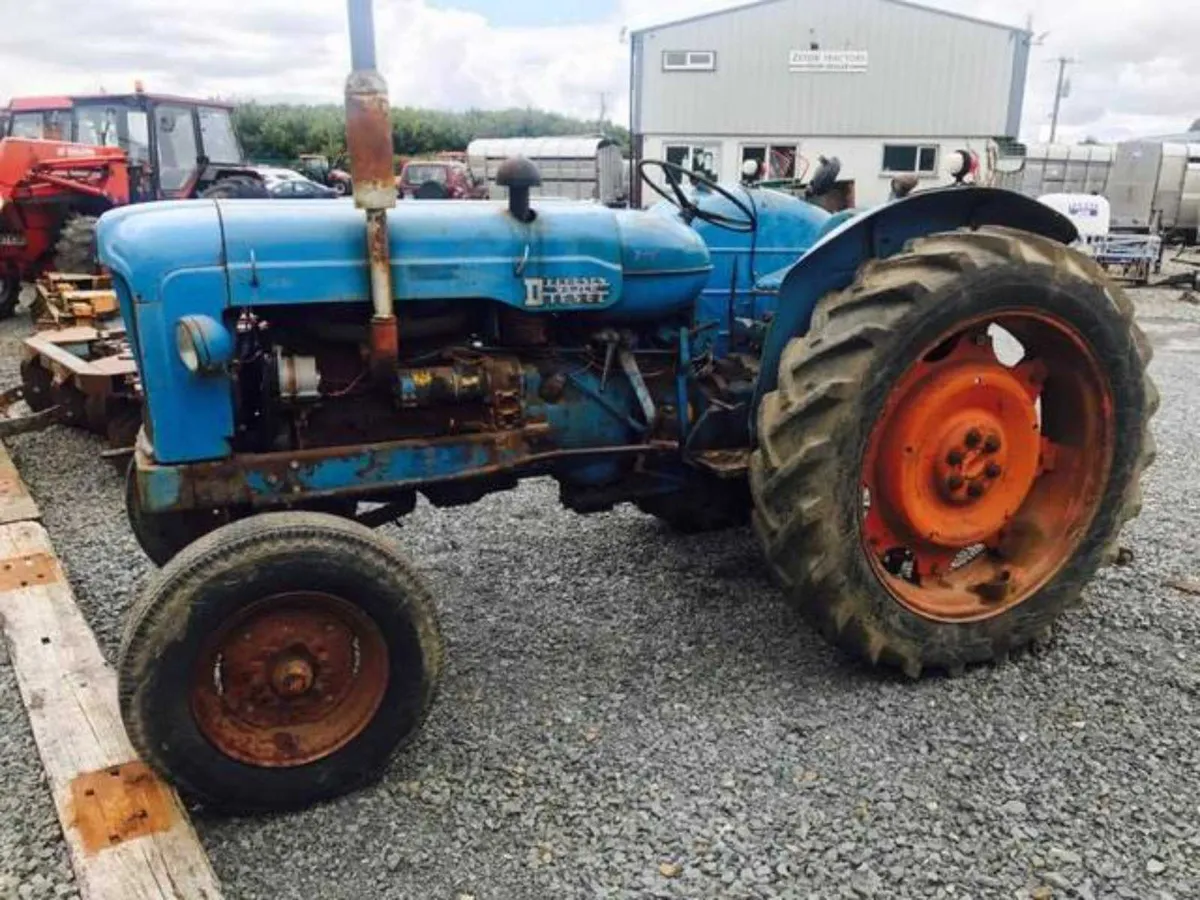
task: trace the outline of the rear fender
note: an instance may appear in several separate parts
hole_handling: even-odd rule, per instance
[[[763,397],[776,388],[781,357],[789,340],[807,333],[815,306],[821,296],[850,286],[859,268],[869,260],[887,258],[901,251],[909,240],[930,234],[989,225],[1005,226],[1030,232],[1067,244],[1079,237],[1076,228],[1067,218],[1035,200],[1000,188],[951,188],[920,192],[849,219],[820,239],[785,275],[781,284],[777,310],[766,339],[752,409],[756,411]]]

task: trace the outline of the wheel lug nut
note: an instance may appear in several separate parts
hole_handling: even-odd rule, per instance
[[[950,451],[946,458],[947,465],[955,466],[960,465],[963,461],[964,458],[962,452],[956,449]]]
[[[992,434],[987,437],[984,443],[984,450],[988,453],[995,453],[1000,449],[1001,445],[1000,438],[996,435]]]
[[[981,442],[982,436],[979,430],[973,427],[967,434],[965,438],[965,443],[968,448],[974,448]]]
[[[978,483],[972,483],[968,488],[968,495],[972,498],[978,498],[982,496],[984,492],[984,486]]]
[[[947,478],[946,485],[952,491],[956,491],[962,488],[964,483],[963,477],[957,474],[953,474]]]
[[[993,462],[988,464],[985,471],[986,476],[991,479],[997,478],[1001,475],[1002,471],[1001,467],[997,464]]]

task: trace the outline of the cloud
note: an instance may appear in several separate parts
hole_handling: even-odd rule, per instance
[[[143,0],[0,0],[0,97],[28,94],[129,90],[138,77],[152,90],[241,99],[330,102],[339,98],[349,63],[344,4],[335,0],[209,0],[202,7]],[[593,118],[603,102],[616,122],[628,114],[628,46],[619,41],[622,27],[641,27],[734,5],[727,0],[620,0],[611,19],[590,25],[499,28],[477,13],[431,6],[424,0],[375,0],[381,66],[396,104],[447,108],[535,106]],[[1133,7],[1125,0],[1029,0],[1015,11],[1009,0],[926,0],[930,5],[1021,26],[1028,7],[1036,33],[1050,32],[1031,58],[1023,134],[1030,141],[1046,135],[1057,70],[1052,59],[1063,54],[1079,60],[1071,69],[1072,94],[1063,102],[1059,139],[1076,140],[1088,134],[1107,139],[1181,130],[1200,113],[1195,87],[1200,81],[1200,4],[1163,0],[1141,0]]]

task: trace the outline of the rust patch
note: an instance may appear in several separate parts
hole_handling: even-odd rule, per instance
[[[0,592],[53,583],[62,580],[55,556],[43,553],[37,553],[7,558],[0,560]]]
[[[174,825],[178,817],[178,808],[169,790],[144,762],[133,761],[125,764],[78,776],[69,786],[71,803],[70,820],[80,837],[85,853],[92,855],[133,839],[167,831]]]

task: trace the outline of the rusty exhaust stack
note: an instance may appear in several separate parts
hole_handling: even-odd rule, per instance
[[[372,0],[348,0],[351,47],[352,71],[346,82],[345,94],[347,143],[356,206],[365,211],[367,244],[373,312],[370,335],[370,361],[373,372],[383,375],[395,369],[398,352],[398,332],[392,291],[387,210],[395,207],[397,196],[394,175],[390,106],[386,81],[377,70]]]

